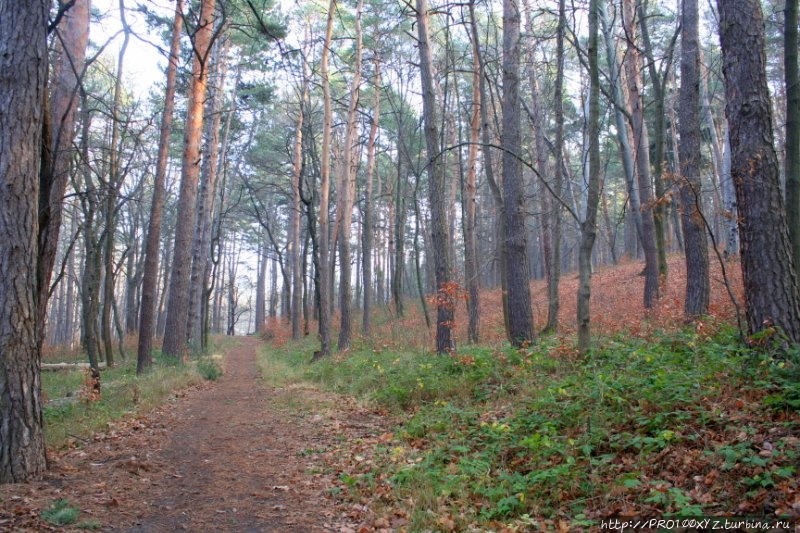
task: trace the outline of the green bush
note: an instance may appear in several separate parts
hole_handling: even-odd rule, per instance
[[[197,369],[200,375],[205,379],[210,381],[214,381],[220,378],[223,374],[223,370],[219,362],[213,357],[201,357],[197,362]]]
[[[73,524],[77,521],[80,511],[77,507],[70,506],[68,500],[64,499],[59,499],[52,504],[49,508],[42,511],[41,516],[42,519],[51,524],[58,526],[65,526]]]

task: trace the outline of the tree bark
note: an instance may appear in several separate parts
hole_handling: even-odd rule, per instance
[[[390,239],[391,257],[391,293],[397,317],[404,317],[404,301],[403,296],[404,282],[403,275],[404,271],[406,211],[406,198],[404,186],[406,181],[403,162],[408,159],[402,135],[398,137],[398,154],[402,154],[398,158],[396,166],[396,181],[394,189],[394,200],[392,235]]]
[[[466,183],[463,191],[465,207],[464,240],[464,257],[465,279],[468,296],[467,304],[468,320],[468,342],[478,344],[480,336],[480,285],[477,240],[476,213],[477,170],[481,119],[480,85],[481,67],[477,57],[473,53],[472,98],[472,103],[470,121],[470,132],[467,165]]]
[[[641,242],[643,233],[643,225],[641,205],[638,188],[635,183],[636,179],[634,158],[629,131],[625,115],[627,107],[620,76],[619,62],[611,28],[606,11],[605,2],[601,2],[598,6],[598,19],[603,27],[604,38],[607,61],[609,65],[611,91],[614,108],[614,115],[618,141],[629,198],[629,215],[633,220],[636,236]],[[626,242],[626,248],[635,258],[635,246],[629,247]]]
[[[207,105],[204,138],[204,152],[201,167],[200,185],[198,194],[197,211],[192,261],[187,329],[191,347],[194,352],[199,353],[205,349],[203,333],[205,302],[206,276],[209,266],[212,225],[217,194],[217,184],[219,172],[219,162],[220,134],[225,96],[225,84],[228,68],[228,54],[232,40],[226,35],[227,27],[218,28],[217,46],[214,51],[210,73],[211,81],[208,88]]]
[[[86,48],[88,43],[90,0],[76,0],[57,27],[55,45],[57,56],[50,83],[51,87],[49,116],[45,118],[52,142],[48,148],[51,158],[41,169],[39,214],[38,313],[41,343],[45,334],[45,317],[47,308],[49,287],[57,251],[62,218],[64,196],[69,179],[70,165],[74,153],[73,142],[75,135],[75,119],[78,101],[78,86],[83,74]]]
[[[491,124],[489,118],[489,102],[486,78],[486,64],[480,46],[480,38],[475,11],[475,1],[471,0],[469,4],[471,35],[473,54],[479,68],[479,84],[483,165],[496,210],[497,241],[499,250],[499,267],[504,323],[505,329],[508,330],[508,291],[507,270],[505,266],[506,256],[504,249],[506,237],[505,217],[503,213],[504,205],[501,189],[495,177],[492,153]]]
[[[341,167],[341,178],[338,192],[339,208],[338,212],[339,234],[340,282],[340,328],[337,346],[338,351],[348,350],[351,346],[352,328],[352,272],[350,243],[355,189],[355,176],[357,164],[358,147],[357,145],[358,129],[357,117],[361,80],[362,52],[363,47],[361,23],[361,15],[363,7],[363,0],[359,0],[356,7],[355,18],[355,62],[352,79],[350,81],[351,88],[344,147],[344,155]]]
[[[520,157],[521,148],[520,127],[519,68],[520,14],[515,0],[503,0],[503,98],[502,102],[503,192],[506,235],[506,265],[508,288],[508,323],[507,336],[512,345],[521,346],[534,340],[534,335],[531,304],[525,219],[525,205],[524,182]]]
[[[774,149],[771,107],[767,82],[763,16],[759,0],[718,0],[725,86],[727,100],[726,113],[729,125],[732,156],[732,175],[735,186],[739,214],[742,266],[748,327],[751,335],[773,325],[781,329],[793,343],[800,342],[800,299],[791,252],[785,209],[780,187],[778,159]]]
[[[303,175],[303,139],[304,107],[308,91],[307,86],[308,82],[304,73],[301,102],[298,109],[294,150],[292,189],[292,207],[290,219],[293,239],[292,246],[292,254],[290,258],[293,283],[291,314],[292,339],[299,340],[301,333],[301,311],[303,287],[302,252],[300,248],[301,236],[301,218],[302,214],[301,199],[301,191]]]
[[[559,287],[561,272],[561,242],[562,210],[560,201],[563,185],[564,120],[563,99],[564,64],[564,43],[566,28],[566,21],[565,0],[559,0],[558,22],[557,26],[556,77],[554,91],[554,108],[556,127],[554,153],[555,158],[553,192],[558,197],[549,202],[552,210],[552,215],[544,214],[552,218],[551,235],[552,256],[547,274],[548,296],[548,315],[546,331],[556,331],[558,324],[558,316],[560,304],[559,293]]]
[[[41,161],[42,125],[44,117],[43,103],[47,68],[47,49],[46,36],[49,2],[33,1],[20,3],[2,0],[0,4],[0,147],[0,353],[2,357],[0,364],[0,483],[27,481],[40,474],[46,467],[42,412],[37,297],[37,251],[39,176]]]
[[[722,170],[720,179],[722,191],[724,215],[725,241],[724,257],[729,258],[734,257],[739,255],[739,243],[738,210],[736,202],[736,196],[735,187],[731,173],[731,164],[732,166],[729,128],[726,121],[723,138],[723,147]]]
[[[100,314],[100,281],[102,269],[102,244],[97,234],[96,217],[100,202],[97,189],[92,178],[92,170],[89,164],[89,150],[91,122],[91,116],[86,92],[81,88],[81,134],[80,147],[82,162],[78,176],[83,179],[82,187],[78,186],[75,190],[82,188],[81,200],[83,215],[82,231],[83,235],[84,256],[80,295],[81,295],[81,344],[87,355],[91,367],[97,371],[102,353],[98,318]]]
[[[256,292],[254,318],[255,325],[254,330],[256,334],[260,334],[264,332],[266,321],[265,313],[266,309],[265,301],[266,292],[267,263],[268,259],[266,253],[266,246],[263,241],[266,237],[262,235],[258,247],[258,256],[257,271]]]
[[[590,320],[591,270],[591,256],[596,234],[596,221],[600,190],[600,157],[599,142],[600,138],[599,115],[599,85],[598,48],[598,14],[602,0],[590,0],[588,22],[589,20],[589,37],[587,53],[590,79],[588,125],[589,161],[589,174],[586,209],[586,215],[581,224],[581,237],[579,249],[579,284],[577,295],[578,349],[582,356],[589,351],[591,345]]]
[[[785,140],[786,160],[785,164],[787,217],[793,260],[796,268],[800,267],[800,78],[798,62],[798,0],[786,0],[784,16],[784,67],[786,98],[786,131]]]
[[[200,147],[203,129],[204,107],[208,73],[208,63],[213,27],[215,0],[202,0],[193,42],[193,63],[185,128],[182,173],[178,204],[172,269],[167,308],[166,328],[163,344],[163,353],[176,357],[183,356],[187,341],[187,324],[189,308],[189,286],[191,271],[192,245],[194,235],[201,157]]]
[[[679,157],[681,164],[680,190],[686,267],[686,291],[684,313],[687,319],[694,320],[707,313],[710,293],[708,249],[706,231],[702,214],[701,165],[701,146],[699,113],[700,109],[700,66],[697,0],[683,0],[681,16],[681,84],[680,88]]]
[[[330,290],[331,280],[330,271],[328,267],[330,251],[329,220],[330,185],[330,146],[332,130],[332,116],[329,71],[329,59],[333,28],[333,19],[336,8],[336,0],[330,0],[327,15],[327,22],[320,67],[324,111],[320,168],[320,177],[319,232],[317,237],[319,250],[318,281],[319,295],[318,318],[318,328],[320,340],[320,349],[314,358],[330,356],[331,332]]]
[[[101,316],[101,331],[107,365],[114,366],[114,354],[111,327],[114,297],[115,279],[114,255],[117,221],[117,201],[122,180],[120,159],[122,154],[121,133],[122,78],[124,73],[124,61],[127,48],[130,38],[130,31],[126,21],[124,1],[119,0],[120,14],[124,32],[124,37],[118,56],[112,111],[112,130],[109,148],[109,157],[107,190],[105,212],[103,295],[103,304]]]
[[[376,142],[380,118],[381,100],[381,66],[380,59],[376,56],[375,63],[375,78],[374,82],[375,98],[372,113],[370,130],[367,148],[367,154],[366,183],[364,197],[364,218],[362,234],[363,313],[362,330],[366,335],[370,332],[373,297],[373,261],[374,237],[374,209],[373,190],[374,184]]]
[[[641,61],[636,40],[636,32],[634,0],[623,0],[624,24],[627,46],[624,63],[626,75],[628,102],[638,185],[642,224],[641,243],[645,258],[645,285],[643,298],[645,308],[651,309],[659,295],[658,257],[655,234],[655,224],[653,216],[653,196],[650,175],[649,138],[647,127],[644,118],[644,104],[642,92],[642,84]]]
[[[665,87],[667,83],[667,77],[671,75],[674,53],[678,32],[676,31],[663,54],[664,57],[660,74],[656,66],[656,62],[649,34],[647,19],[647,3],[639,2],[637,8],[642,37],[652,89],[653,115],[653,181],[655,189],[655,204],[653,208],[653,214],[658,261],[659,282],[663,284],[667,281],[668,269],[666,247],[667,210],[670,204],[666,194],[663,177],[664,155],[666,122],[665,117]]]
[[[447,291],[450,280],[450,239],[447,216],[446,195],[447,184],[442,161],[440,157],[440,140],[433,67],[428,26],[428,7],[427,0],[416,0],[416,14],[420,63],[424,125],[427,155],[427,166],[429,186],[428,192],[431,215],[430,223],[436,286],[440,296],[437,300],[437,318],[436,349],[439,354],[450,352],[455,348],[452,332],[454,313],[452,303],[442,296],[442,291]]]

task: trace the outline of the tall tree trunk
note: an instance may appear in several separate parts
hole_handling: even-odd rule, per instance
[[[172,262],[172,248],[165,245],[172,241],[172,236],[170,235],[165,237],[164,242],[164,255],[163,264],[160,268],[159,277],[157,281],[157,287],[160,287],[159,295],[155,310],[156,318],[156,329],[155,336],[163,336],[166,326],[166,300],[168,292]]]
[[[482,138],[483,165],[495,206],[496,211],[497,241],[499,249],[499,267],[504,323],[506,331],[508,330],[508,291],[507,270],[505,266],[506,256],[504,250],[506,239],[505,217],[503,213],[504,207],[501,188],[495,177],[492,153],[491,124],[489,118],[489,102],[486,78],[487,74],[485,61],[480,46],[480,38],[475,11],[475,1],[471,0],[469,4],[470,17],[471,37],[474,57],[479,66],[480,74],[480,81],[479,85]]]
[[[66,13],[56,29],[55,49],[57,56],[50,82],[51,87],[49,116],[44,118],[52,141],[48,148],[52,159],[41,167],[39,210],[39,233],[38,240],[39,258],[37,274],[38,294],[38,318],[40,329],[40,343],[45,334],[45,317],[48,300],[48,292],[57,250],[62,217],[63,201],[69,177],[75,133],[75,119],[78,101],[78,86],[83,73],[89,34],[89,20],[90,0],[76,0]]]
[[[554,108],[556,125],[554,155],[555,161],[553,191],[557,198],[550,202],[552,211],[552,235],[551,239],[552,253],[550,267],[547,272],[548,292],[548,316],[546,330],[555,331],[558,325],[559,299],[559,288],[561,269],[561,240],[562,212],[560,200],[563,181],[564,120],[563,99],[564,59],[564,43],[566,28],[566,19],[565,0],[559,0],[559,4],[557,32],[557,55],[556,62],[557,66],[554,93]]]
[[[109,367],[114,365],[114,355],[111,325],[114,297],[115,278],[114,259],[117,219],[116,212],[118,195],[122,177],[120,160],[122,153],[120,125],[122,120],[121,114],[122,92],[122,79],[124,71],[124,59],[130,37],[130,33],[125,16],[124,0],[120,0],[119,5],[124,34],[123,42],[119,52],[112,110],[112,131],[110,143],[107,191],[105,213],[103,301],[101,320],[101,330],[106,358],[106,362]]]
[[[320,302],[318,307],[319,319],[318,327],[320,340],[320,350],[315,354],[315,358],[330,356],[331,331],[330,292],[332,281],[328,265],[330,258],[329,213],[330,191],[330,146],[332,130],[332,115],[329,72],[329,59],[333,28],[333,19],[336,8],[336,0],[330,0],[328,7],[325,37],[323,45],[320,69],[323,98],[323,124],[320,169],[320,178],[319,231],[318,235],[319,253],[318,277]]]
[[[256,335],[262,333],[266,323],[266,319],[265,315],[266,307],[265,303],[266,291],[267,263],[268,259],[266,253],[266,247],[264,243],[260,242],[258,248],[258,257],[257,274],[255,307],[254,318]]]
[[[798,61],[798,0],[786,0],[784,15],[784,67],[786,98],[786,131],[785,140],[786,160],[785,165],[786,187],[787,219],[794,263],[796,268],[800,268],[800,79]]]
[[[197,29],[193,33],[193,63],[185,128],[182,171],[177,213],[172,269],[167,308],[166,328],[163,345],[163,353],[174,356],[183,356],[187,341],[187,323],[189,308],[189,286],[191,271],[192,245],[194,234],[197,209],[198,181],[200,173],[201,153],[200,148],[203,128],[204,106],[208,73],[208,63],[213,27],[215,0],[201,0]]]
[[[644,308],[651,308],[659,295],[658,257],[655,236],[655,225],[653,215],[653,196],[650,175],[649,140],[647,126],[644,120],[644,104],[642,92],[642,84],[641,61],[636,40],[636,32],[634,0],[623,0],[624,28],[627,41],[627,49],[624,61],[629,110],[634,147],[634,152],[641,210],[642,227],[641,242],[645,258],[645,271]]]
[[[375,99],[373,106],[369,136],[367,147],[367,156],[366,183],[364,197],[364,216],[362,236],[363,312],[362,330],[365,334],[369,333],[371,326],[371,320],[373,296],[373,259],[374,237],[374,210],[373,189],[374,185],[376,141],[380,117],[381,91],[381,65],[380,60],[377,55],[374,61],[375,69],[375,77],[374,81]]]
[[[187,331],[193,351],[200,352],[205,348],[203,341],[203,317],[206,274],[209,264],[213,215],[217,193],[217,181],[219,173],[219,149],[228,62],[228,57],[231,41],[226,35],[227,27],[218,28],[217,46],[213,54],[207,100],[208,109],[206,114],[209,118],[205,122],[205,144],[201,170],[200,188],[198,194],[197,211],[189,290],[189,305],[187,323]]]
[[[668,273],[668,268],[666,254],[666,239],[667,211],[669,204],[667,200],[663,177],[666,120],[665,105],[665,85],[670,74],[678,33],[677,29],[665,51],[660,74],[656,66],[656,62],[649,34],[646,9],[647,3],[639,2],[637,8],[643,43],[652,90],[653,112],[653,155],[652,159],[653,171],[653,180],[655,188],[655,204],[653,208],[653,214],[658,261],[658,270],[661,283],[665,283]]]
[[[397,161],[396,169],[396,182],[394,190],[394,201],[392,235],[390,239],[391,257],[391,288],[392,300],[395,306],[395,310],[398,317],[404,317],[403,281],[405,246],[406,206],[405,202],[404,181],[405,183],[403,160],[407,158],[400,156]],[[398,149],[402,148],[399,138],[398,140]],[[406,153],[399,150],[398,153]]]
[[[413,195],[413,202],[415,213],[414,236],[413,244],[414,248],[414,261],[416,282],[418,295],[420,302],[420,307],[423,313],[427,329],[430,330],[431,324],[430,315],[428,309],[426,297],[423,284],[423,274],[420,261],[421,251],[419,240],[420,234],[420,224],[421,216],[419,206],[419,189],[420,179],[416,177]]]
[[[92,178],[92,170],[89,164],[89,152],[91,117],[87,93],[81,88],[81,128],[80,151],[82,162],[78,176],[83,180],[82,184],[75,186],[75,189],[84,191],[80,198],[84,217],[82,227],[84,250],[84,259],[81,289],[81,344],[87,355],[90,366],[94,371],[99,372],[99,361],[102,355],[100,341],[100,332],[98,328],[100,312],[100,282],[102,270],[102,244],[97,234],[96,219],[100,201],[97,189]]]
[[[270,288],[268,312],[269,318],[273,319],[277,317],[278,299],[277,283],[278,275],[278,265],[276,259],[271,259],[270,274]],[[268,242],[265,238],[263,245],[264,260],[266,261],[268,257]]]
[[[578,351],[582,354],[589,352],[591,339],[590,330],[591,256],[596,234],[596,222],[600,191],[600,162],[599,91],[598,42],[598,14],[602,0],[590,0],[589,9],[589,38],[587,51],[590,81],[588,125],[589,161],[589,174],[586,209],[586,215],[581,224],[581,236],[579,248],[579,285],[577,295]]]
[[[598,7],[598,13],[599,20],[603,27],[603,31],[607,61],[609,65],[611,90],[614,107],[615,124],[617,132],[617,138],[624,170],[630,206],[628,213],[632,219],[637,239],[642,240],[643,230],[643,224],[641,206],[638,187],[636,185],[634,158],[629,131],[625,116],[627,106],[620,76],[620,68],[611,25],[608,20],[605,2],[599,2]],[[635,246],[629,246],[626,242],[626,250],[635,257]]]
[[[429,199],[431,215],[431,231],[436,288],[439,291],[447,291],[450,280],[450,260],[449,256],[450,238],[448,227],[446,201],[446,178],[440,155],[440,146],[439,125],[434,84],[434,76],[428,25],[428,7],[427,0],[416,0],[416,14],[421,77],[424,127],[428,162]],[[455,348],[452,332],[453,322],[453,304],[443,297],[437,299],[437,320],[436,349],[439,354],[449,352]]]
[[[1,1],[0,6],[0,92],[0,168],[0,353],[2,357],[0,364],[0,483],[24,482],[40,474],[46,467],[41,398],[39,335],[37,320],[37,255],[39,175],[41,164],[42,125],[44,118],[43,101],[46,81],[47,63],[46,33],[50,3],[41,1],[19,2]]]
[[[126,335],[136,334],[137,326],[136,322],[137,318],[138,304],[137,292],[139,283],[139,274],[137,266],[138,260],[138,254],[136,236],[138,232],[138,228],[134,227],[131,231],[132,235],[127,239],[128,253],[126,258],[125,277],[125,327],[124,331]]]
[[[357,112],[361,81],[362,53],[362,40],[361,17],[363,6],[363,0],[358,0],[355,16],[355,64],[353,68],[353,77],[350,82],[351,88],[344,148],[344,155],[341,167],[341,179],[338,189],[339,211],[338,215],[339,231],[340,285],[340,328],[337,346],[338,351],[348,350],[351,346],[352,328],[352,273],[350,241],[355,190],[355,178],[358,150],[357,142],[358,132]]]
[[[301,313],[303,282],[303,273],[301,268],[302,252],[300,248],[301,236],[301,218],[302,214],[301,199],[301,191],[303,175],[303,140],[304,106],[306,101],[308,81],[304,74],[301,102],[298,111],[295,138],[292,189],[292,208],[290,218],[293,239],[292,246],[292,253],[290,258],[293,286],[291,312],[291,319],[292,339],[299,340],[301,332]]]
[[[64,317],[65,325],[65,329],[64,340],[70,349],[73,347],[74,341],[75,302],[75,288],[76,272],[75,263],[76,261],[74,252],[69,255],[67,270],[66,306],[66,312]],[[72,216],[70,234],[75,236],[77,229],[77,221],[75,216]]]
[[[731,168],[732,163],[729,128],[726,121],[723,138],[723,149],[722,170],[720,180],[722,191],[724,215],[723,220],[723,224],[725,228],[725,249],[724,254],[726,258],[738,256],[739,250],[738,210],[736,202],[736,195],[735,186],[732,179]]]
[[[718,0],[720,19],[720,35],[727,102],[726,111],[729,126],[732,155],[732,173],[740,216],[739,221],[742,263],[747,318],[750,333],[760,332],[771,325],[777,326],[795,343],[800,342],[800,295],[795,274],[783,200],[780,187],[778,159],[774,149],[771,107],[767,82],[763,16],[759,0]]]
[[[680,188],[682,211],[682,224],[685,247],[686,275],[686,292],[684,312],[687,319],[693,320],[707,313],[710,293],[707,237],[702,212],[700,129],[699,113],[700,109],[700,66],[697,0],[683,0],[681,19],[682,32],[681,41],[681,84],[680,88],[679,157],[681,164],[681,173]]]
[[[503,0],[503,97],[502,101],[503,191],[506,238],[505,248],[508,289],[508,323],[507,336],[512,345],[521,346],[534,340],[533,321],[532,317],[525,220],[525,195],[521,161],[519,79],[520,12],[515,0]]]
[[[462,192],[464,206],[464,257],[465,279],[468,296],[467,302],[468,322],[468,342],[478,344],[480,336],[480,288],[476,218],[476,204],[478,152],[480,140],[481,115],[480,84],[481,68],[477,57],[473,52],[472,99],[466,181],[464,188]]]

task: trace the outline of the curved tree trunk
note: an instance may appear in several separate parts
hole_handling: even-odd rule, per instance
[[[602,24],[606,55],[610,72],[610,89],[614,106],[614,116],[618,142],[627,186],[630,215],[633,220],[637,238],[641,241],[643,233],[643,223],[641,213],[641,206],[638,188],[635,183],[636,179],[634,159],[629,130],[625,116],[627,108],[620,75],[620,67],[611,27],[606,11],[605,2],[600,2],[598,6],[598,21]]]
[[[653,123],[653,179],[655,191],[655,204],[653,208],[653,214],[658,261],[659,282],[665,284],[668,273],[668,267],[666,255],[666,230],[668,222],[666,217],[669,204],[666,197],[663,175],[663,171],[665,156],[665,136],[666,124],[665,101],[665,86],[667,82],[667,76],[671,75],[674,52],[678,34],[677,29],[665,51],[660,72],[656,67],[656,62],[649,34],[647,14],[647,3],[640,2],[637,6],[637,11],[644,49],[647,59],[647,66],[652,89]]]

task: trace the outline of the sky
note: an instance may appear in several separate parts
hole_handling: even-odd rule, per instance
[[[127,87],[131,88],[138,97],[145,97],[152,86],[162,82],[167,62],[166,51],[158,48],[169,46],[157,35],[151,35],[143,15],[136,10],[139,5],[145,5],[149,10],[159,13],[171,21],[175,4],[174,0],[124,0],[127,21],[134,33],[129,42],[124,65],[124,76]],[[107,50],[116,57],[123,42],[122,27],[120,19],[120,0],[91,0],[93,11],[100,14],[100,21],[92,20],[90,31],[90,40],[99,47],[108,42]],[[281,10],[285,13],[301,0],[278,0]]]
[[[150,9],[169,17],[174,9],[174,3],[167,0],[125,0],[126,18],[134,33],[129,42],[124,62],[124,76],[127,86],[139,97],[145,97],[152,86],[162,81],[167,61],[164,52],[160,51],[156,46],[166,46],[157,35],[150,35],[142,14],[136,11],[137,5],[144,4]],[[90,40],[99,47],[108,42],[107,50],[116,57],[123,42],[122,25],[120,19],[119,0],[92,0],[92,10],[100,14],[100,21],[93,20],[90,29]]]

